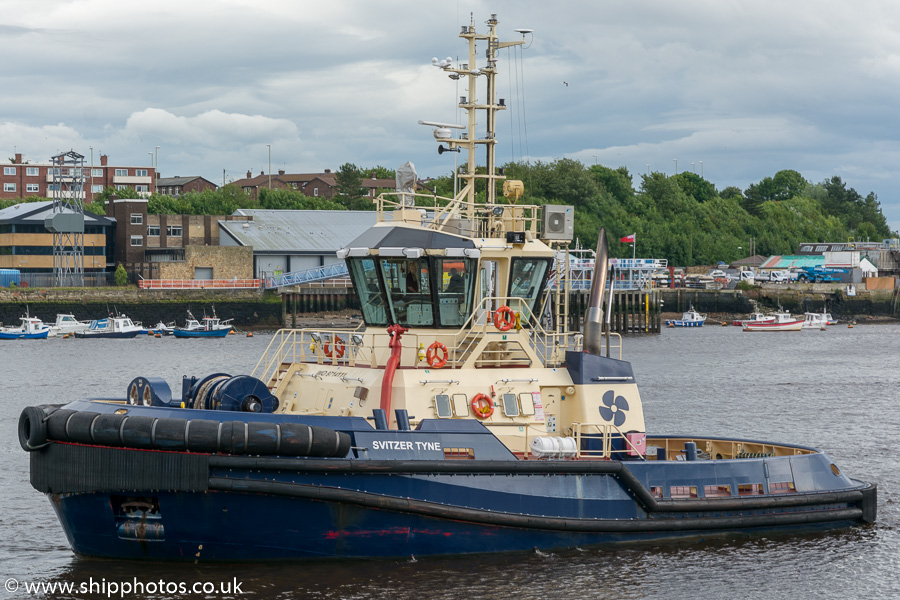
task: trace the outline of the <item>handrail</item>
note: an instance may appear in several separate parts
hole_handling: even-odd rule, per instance
[[[577,449],[577,458],[590,457],[612,459],[612,453],[620,454],[629,450],[612,450],[611,445],[613,432],[618,433],[628,446],[642,460],[646,460],[645,452],[635,446],[625,433],[612,423],[584,423],[574,422],[572,427]],[[598,435],[602,441],[602,446],[600,450],[590,449],[584,451],[582,441],[586,439],[597,439]],[[599,433],[588,433],[582,430],[589,427],[598,428]]]

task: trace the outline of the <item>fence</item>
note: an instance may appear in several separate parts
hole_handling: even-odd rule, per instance
[[[200,280],[148,279],[140,279],[137,286],[141,289],[259,289],[261,284],[261,279],[222,279]]]

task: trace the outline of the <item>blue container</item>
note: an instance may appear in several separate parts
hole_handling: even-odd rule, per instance
[[[13,285],[20,286],[20,271],[16,269],[0,269],[0,287],[10,287]]]

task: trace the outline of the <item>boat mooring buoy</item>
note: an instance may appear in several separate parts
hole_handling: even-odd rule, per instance
[[[252,332],[247,332],[246,337],[253,337],[253,336]]]

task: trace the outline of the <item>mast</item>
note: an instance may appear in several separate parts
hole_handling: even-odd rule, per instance
[[[469,95],[460,97],[459,107],[467,111],[467,132],[454,139],[446,139],[450,151],[466,150],[467,156],[466,172],[458,176],[467,183],[455,199],[460,202],[465,201],[467,212],[473,217],[476,191],[475,181],[482,179],[486,182],[486,204],[495,204],[497,183],[506,178],[496,173],[496,112],[506,109],[505,101],[496,99],[497,54],[500,49],[524,44],[526,39],[514,42],[500,42],[496,32],[498,22],[496,14],[492,14],[487,23],[489,30],[487,34],[476,34],[474,18],[470,15],[470,25],[463,26],[459,36],[468,42],[468,61],[457,66],[448,65],[440,67],[454,80],[466,78]],[[476,174],[476,153],[479,145],[485,146],[485,174]],[[487,42],[485,66],[477,67],[477,45],[478,41]],[[478,111],[485,111],[485,132],[483,137],[478,137],[476,129]],[[477,94],[477,81],[480,76],[486,78],[486,97],[480,102]]]

